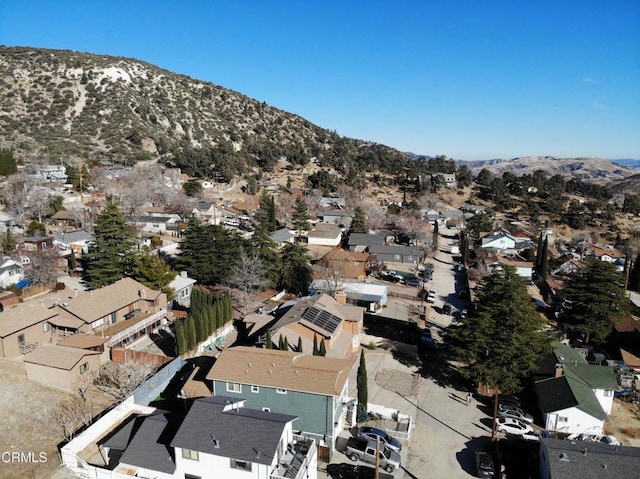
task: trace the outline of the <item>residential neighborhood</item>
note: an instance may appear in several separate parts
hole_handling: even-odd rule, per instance
[[[626,423],[640,401],[639,316],[635,293],[626,288],[635,276],[622,249],[585,236],[562,242],[556,230],[529,217],[490,213],[483,205],[464,204],[420,210],[419,216],[379,214],[392,206],[361,208],[340,197],[312,197],[270,184],[251,196],[228,183],[201,191],[229,188],[230,192],[165,202],[129,198],[121,203],[96,190],[78,200],[70,191],[66,208],[43,218],[42,226],[8,219],[5,227],[0,282],[0,380],[7,389],[13,379],[65,398],[51,404],[45,426],[58,438],[47,454],[60,458],[56,478],[194,477],[247,477],[294,478],[357,477],[339,474],[366,474],[376,461],[353,451],[356,443],[380,449],[382,470],[391,477],[476,477],[476,457],[491,457],[485,477],[571,477],[555,459],[557,454],[574,455],[577,441],[600,454],[610,470],[625,470],[636,462],[640,434]],[[585,310],[576,298],[588,297],[596,305],[604,288],[615,302],[604,310]],[[381,442],[360,435],[362,426],[381,432]],[[131,167],[117,170],[120,180],[139,174]],[[192,178],[182,179],[162,188],[178,189]],[[445,178],[444,189],[455,188],[455,176]],[[619,311],[620,320],[608,319],[607,310]],[[510,360],[502,358],[507,342]],[[602,314],[600,322],[587,321]]]

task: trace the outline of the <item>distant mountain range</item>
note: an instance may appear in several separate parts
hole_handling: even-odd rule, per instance
[[[613,159],[615,160],[610,160],[617,164],[625,166],[629,168],[635,169],[640,168],[640,160],[636,159]]]

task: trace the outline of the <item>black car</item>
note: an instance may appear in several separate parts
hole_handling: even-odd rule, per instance
[[[327,467],[327,473],[334,479],[376,479],[376,472],[375,468],[357,464],[341,463],[339,464],[329,464]],[[380,472],[378,474],[379,479],[393,479],[392,475]]]
[[[477,477],[481,477],[490,478],[494,477],[495,473],[494,462],[492,456],[487,452],[483,450],[479,449],[475,451],[476,467],[476,473]]]

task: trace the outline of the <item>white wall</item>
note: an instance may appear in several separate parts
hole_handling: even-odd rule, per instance
[[[607,415],[611,415],[613,403],[614,396],[613,391],[609,391],[610,395],[605,397],[605,390],[599,389],[594,390],[597,399],[601,406]]]
[[[578,433],[603,434],[603,429],[604,421],[596,418],[575,407],[551,413],[545,415],[545,429],[553,431],[564,432],[571,434]],[[568,422],[559,422],[558,417],[566,417]]]
[[[211,472],[215,471],[217,477],[228,479],[269,479],[269,473],[275,466],[277,462],[277,457],[274,457],[272,462],[269,466],[253,462],[251,472],[245,470],[233,469],[230,466],[230,458],[200,453],[198,461],[182,458],[182,448],[175,448],[176,460],[176,477],[184,477],[184,473],[202,477],[211,477]]]

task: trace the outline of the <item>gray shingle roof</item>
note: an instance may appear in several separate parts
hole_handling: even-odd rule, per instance
[[[566,479],[599,479],[604,477],[617,478],[628,478],[637,477],[640,469],[640,448],[623,446],[612,446],[600,443],[551,439],[541,439],[541,456],[545,449],[549,462],[549,475],[541,479],[561,478]]]
[[[168,444],[173,429],[169,414],[161,414],[157,415],[137,417],[106,441],[104,445],[124,452],[120,459],[121,463],[171,474],[175,472],[175,461],[172,448]]]
[[[196,399],[170,445],[203,453],[245,461],[269,465],[273,462],[286,424],[298,418],[288,415],[242,408],[224,410],[238,399],[221,396]],[[213,446],[216,439],[218,447]]]
[[[348,244],[349,246],[360,245],[368,246],[375,245],[383,245],[385,240],[385,235],[376,235],[360,233],[352,233],[349,235]]]

